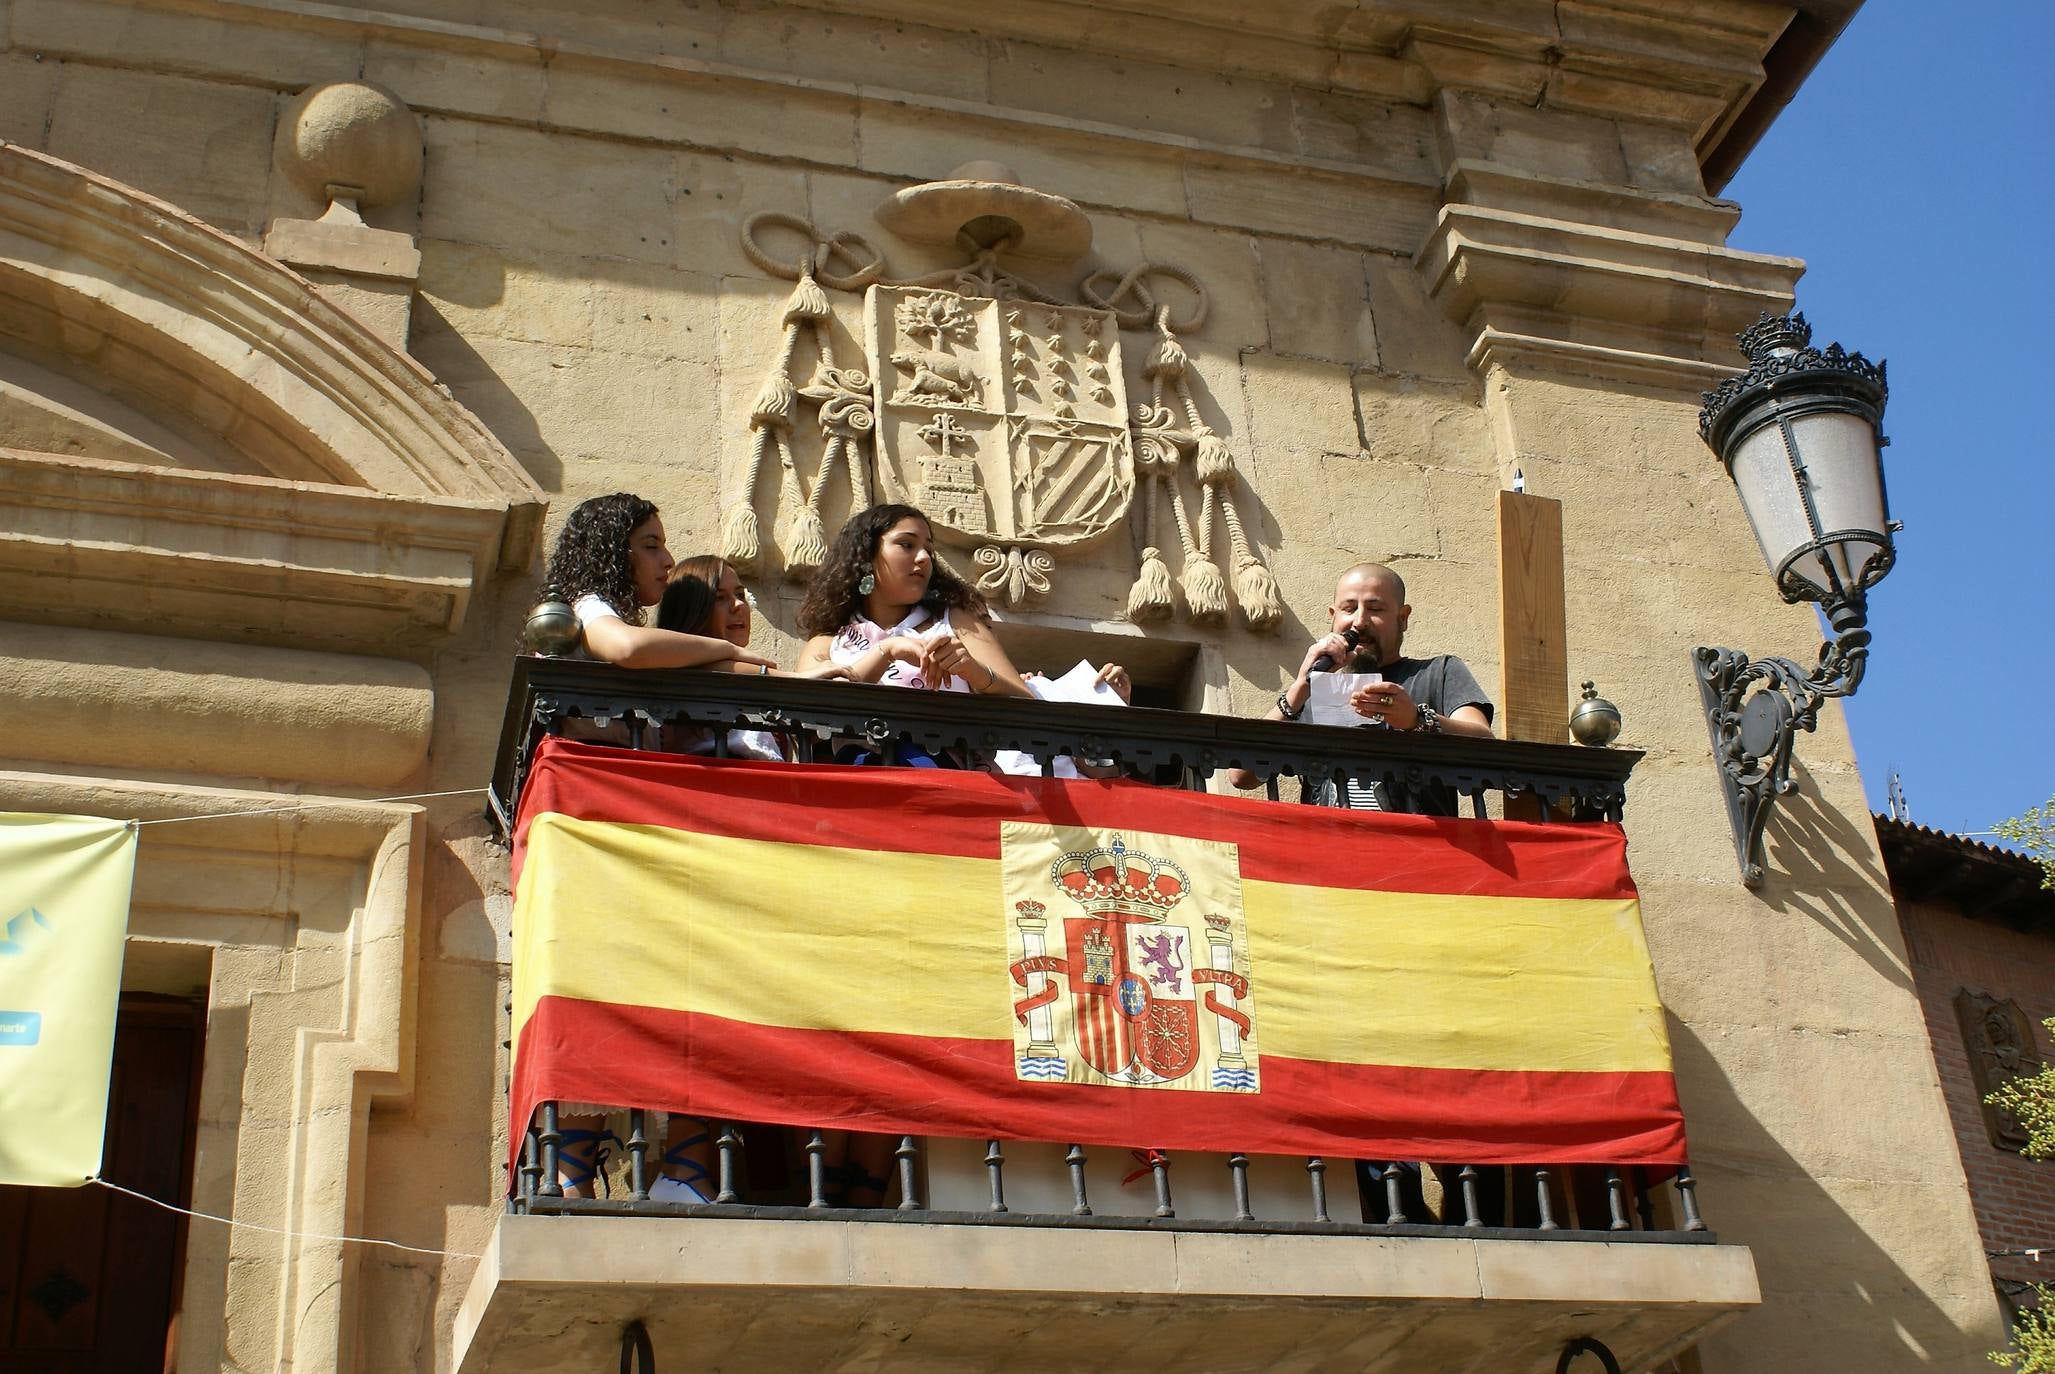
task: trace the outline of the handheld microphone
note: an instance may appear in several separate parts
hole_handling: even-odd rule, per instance
[[[1324,653],[1315,658],[1308,672],[1333,672],[1337,664],[1332,654]],[[1355,650],[1359,645],[1361,637],[1359,630],[1352,627],[1343,631],[1343,636],[1350,650]]]

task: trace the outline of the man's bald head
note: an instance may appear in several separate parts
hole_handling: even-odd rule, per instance
[[[1354,565],[1342,571],[1337,580],[1337,588],[1353,578],[1374,579],[1389,587],[1389,596],[1394,604],[1402,606],[1406,604],[1406,587],[1402,576],[1389,566],[1379,563],[1365,561]]]

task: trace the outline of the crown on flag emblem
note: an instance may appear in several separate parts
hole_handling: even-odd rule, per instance
[[[1051,866],[1051,877],[1060,890],[1093,914],[1122,913],[1146,916],[1156,921],[1183,900],[1191,885],[1188,876],[1178,864],[1140,851],[1129,851],[1121,839],[1115,838],[1109,846],[1066,853]]]

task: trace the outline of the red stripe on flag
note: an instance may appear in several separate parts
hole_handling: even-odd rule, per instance
[[[1007,1042],[772,1028],[691,1013],[553,997],[541,998],[516,1047],[510,1144],[517,1155],[524,1126],[545,1099],[608,1102],[721,1119],[902,1134],[1035,1140],[1182,1150],[1502,1164],[1682,1164],[1686,1142],[1672,1074],[1655,1072],[1572,1073],[1447,1070],[1320,1063],[1263,1056],[1260,1093],[1175,1091],[1018,1081]]]
[[[514,870],[517,882],[528,822],[547,811],[589,820],[660,826],[729,837],[865,850],[998,858],[1000,821],[1147,831],[1236,843],[1245,879],[1344,889],[1539,898],[1630,898],[1636,895],[1624,857],[1625,837],[1618,825],[1479,822],[1290,805],[1128,783],[1001,777],[979,772],[786,764],[698,759],[553,739],[542,741],[523,789]]]

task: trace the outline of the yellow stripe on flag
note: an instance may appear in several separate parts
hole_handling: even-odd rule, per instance
[[[531,819],[515,916],[516,1035],[542,995],[688,1011],[765,1026],[1010,1041],[1014,987],[1007,974],[1003,889],[997,860],[746,840],[654,826],[578,820],[549,812]],[[1242,880],[1261,1053],[1324,1062],[1517,1071],[1669,1071],[1666,1034],[1634,901],[1490,897],[1355,891]]]

